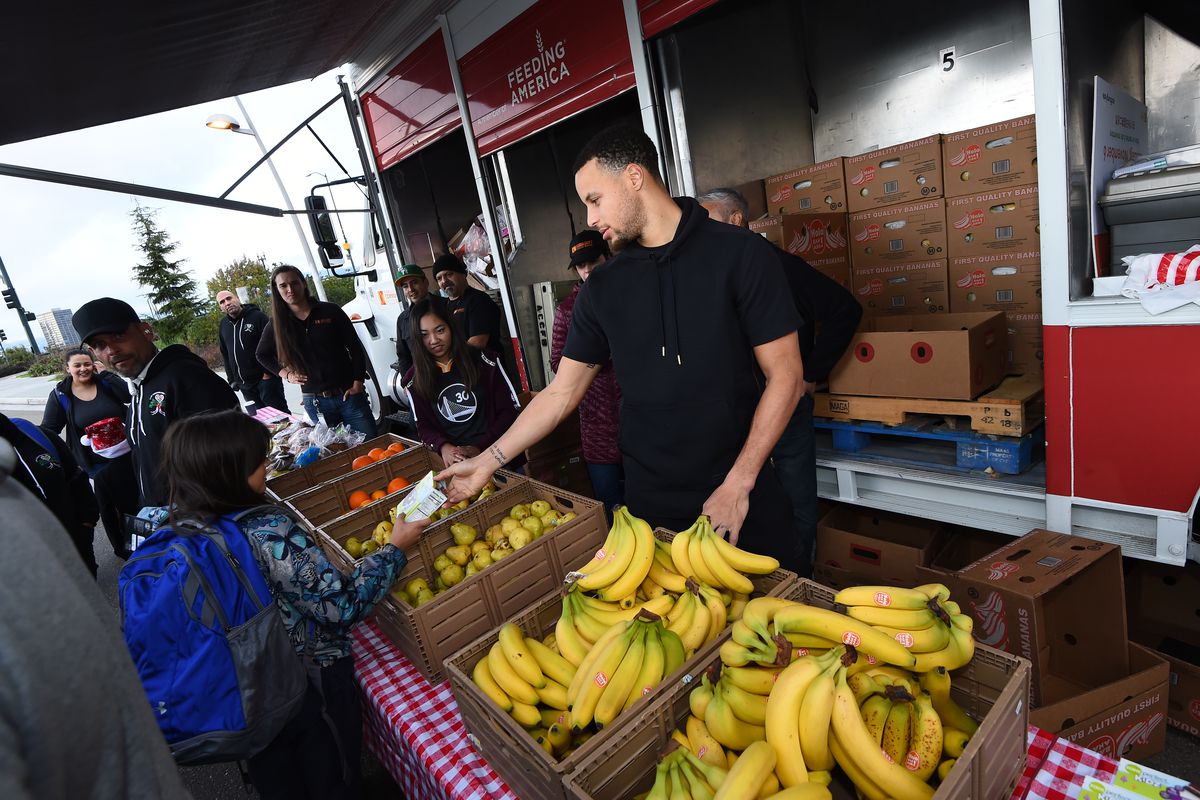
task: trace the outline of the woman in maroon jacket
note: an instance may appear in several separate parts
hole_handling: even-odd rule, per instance
[[[578,408],[583,453],[595,497],[604,504],[610,523],[612,508],[624,502],[624,473],[618,440],[620,393],[612,363],[605,363],[587,391]],[[556,310],[552,334],[551,367],[557,371],[570,327],[575,303],[580,291],[592,270],[599,268],[610,256],[609,246],[596,230],[583,230],[571,240],[569,269],[575,270],[581,281],[560,303]]]
[[[518,417],[519,404],[514,390],[495,355],[468,345],[464,337],[456,335],[452,322],[427,299],[412,306],[413,365],[403,378],[421,440],[441,455],[446,466],[473,457],[492,445]],[[507,469],[519,469],[524,463],[524,454],[497,455]]]

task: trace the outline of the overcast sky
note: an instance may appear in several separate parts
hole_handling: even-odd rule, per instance
[[[124,298],[144,313],[149,311],[142,289],[133,281],[133,266],[140,260],[129,214],[136,200],[128,195],[0,177],[0,254],[24,307],[36,314],[55,307],[74,309],[91,299],[106,295]],[[204,121],[215,112],[240,117],[233,98],[164,113],[0,147],[0,162],[218,196],[261,156],[253,137],[208,129]],[[268,261],[290,262],[307,270],[305,257],[290,220],[216,209],[141,197],[142,205],[159,209],[158,223],[179,246],[175,256],[183,258],[203,292],[205,282],[216,270],[243,256],[264,253]],[[339,90],[334,71],[320,77],[243,96],[243,101],[268,149]],[[300,208],[310,187],[325,180],[307,174],[325,172],[331,181],[345,176],[310,134],[302,130],[273,157],[294,204]],[[361,172],[343,105],[339,101],[312,123],[315,130],[353,175]],[[233,192],[231,199],[279,207],[283,200],[265,164]],[[0,307],[0,328],[7,332],[10,344],[24,344],[25,337],[16,311]],[[361,242],[361,215],[346,216],[346,232],[355,246]],[[39,325],[31,322],[36,337],[42,339]]]

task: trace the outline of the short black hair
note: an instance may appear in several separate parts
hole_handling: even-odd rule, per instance
[[[648,172],[657,182],[662,183],[658,162],[658,154],[654,144],[648,135],[640,128],[630,125],[616,125],[605,129],[594,135],[584,146],[577,157],[573,169],[573,174],[577,172],[593,159],[597,160],[602,167],[613,172],[618,172],[630,164],[637,164]]]

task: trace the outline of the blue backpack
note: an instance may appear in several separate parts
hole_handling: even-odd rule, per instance
[[[302,706],[308,686],[306,667],[291,643],[269,587],[255,559],[251,544],[235,521],[258,508],[219,518],[211,526],[192,521],[182,522],[178,531],[163,526],[146,539],[120,571],[118,587],[124,637],[156,718],[178,764],[201,764],[248,759],[270,744]]]

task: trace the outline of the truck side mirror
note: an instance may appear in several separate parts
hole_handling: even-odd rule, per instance
[[[332,222],[328,213],[325,199],[318,195],[310,195],[304,198],[305,210],[321,212],[307,215],[314,240],[318,247],[323,267],[337,275],[342,267],[349,268],[345,263],[340,243],[333,228]]]

